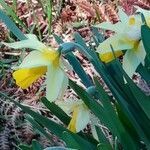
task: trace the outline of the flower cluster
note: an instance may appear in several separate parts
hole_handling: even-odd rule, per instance
[[[68,115],[73,114],[69,126],[68,124],[68,129],[72,131],[73,132],[78,132],[83,129],[85,128],[89,121],[89,116],[90,112],[83,102],[80,100],[72,102],[69,101],[71,100],[65,101],[62,100],[64,93],[67,88],[68,84],[68,78],[64,70],[64,65],[63,57],[61,57],[61,53],[59,51],[47,46],[38,40],[36,36],[32,34],[28,34],[26,35],[27,39],[25,40],[24,40],[12,43],[9,43],[1,42],[5,45],[14,49],[27,48],[33,49],[24,59],[21,64],[17,67],[15,67],[15,70],[13,74],[13,78],[16,80],[16,84],[23,89],[25,89],[29,87],[34,82],[43,75],[46,75],[46,98],[51,102],[55,101],[57,105],[63,109]],[[70,110],[71,111],[66,111],[66,107]],[[84,119],[80,119],[83,118],[84,116]]]
[[[129,77],[132,77],[140,63],[142,63],[144,66],[144,61],[146,54],[141,38],[141,27],[143,24],[140,12],[141,14],[142,12],[145,17],[146,21],[150,26],[148,15],[149,12],[140,8],[137,9],[137,14],[130,16],[128,16],[120,9],[118,13],[120,20],[118,23],[114,24],[113,24],[109,22],[104,22],[98,25],[96,25],[96,27],[107,30],[111,30],[115,32],[115,34],[111,37],[105,40],[104,42],[100,43],[99,47],[98,47],[97,51],[99,54],[100,58],[103,62],[107,63],[111,61],[116,57],[123,55],[123,69],[125,70]],[[125,51],[125,55],[124,53],[123,51]],[[114,49],[114,54],[113,52]]]
[[[46,75],[46,98],[51,102],[55,101],[56,104],[60,107],[68,114],[72,114],[72,118],[67,128],[73,132],[78,132],[85,128],[85,127],[90,121],[90,111],[87,107],[82,100],[73,101],[71,100],[64,101],[62,100],[64,93],[68,86],[68,78],[64,70],[63,58],[60,51],[47,46],[38,40],[36,36],[31,34],[27,34],[25,40],[20,41],[12,43],[7,43],[3,42],[3,44],[12,48],[17,49],[24,48],[28,48],[33,49],[24,59],[21,64],[17,67],[15,69],[13,76],[16,81],[16,84],[23,89],[27,88],[40,77],[43,75]],[[113,36],[107,39],[98,46],[97,51],[101,60],[106,63],[108,63],[116,57],[123,55],[123,68],[130,77],[132,77],[141,62],[144,66],[144,62],[146,54],[141,37],[141,27],[143,24],[141,16],[138,12],[143,13],[147,23],[150,27],[150,20],[148,12],[142,9],[138,8],[136,15],[128,16],[120,9],[118,13],[120,20],[117,24],[113,24],[110,22],[104,22],[95,26],[102,29],[115,31],[115,33]]]

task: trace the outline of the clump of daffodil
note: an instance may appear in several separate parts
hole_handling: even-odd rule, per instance
[[[60,55],[59,51],[55,50],[50,47],[47,46],[38,40],[36,36],[31,34],[26,35],[27,39],[25,40],[20,41],[12,43],[4,43],[3,41],[3,44],[9,47],[16,49],[24,48],[28,48],[35,49],[29,53],[24,59],[21,64],[17,67],[13,74],[13,78],[16,80],[16,84],[22,88],[22,89],[26,89],[27,88],[35,81],[40,77],[45,74],[46,74],[46,96],[49,101],[53,101],[60,97],[63,93],[66,88],[68,83],[68,79],[65,73],[62,68],[62,64]]]
[[[67,100],[65,101],[56,101],[56,104],[69,115],[72,114],[72,118],[68,126],[68,129],[73,132],[75,133],[80,131],[83,130],[90,121],[90,111],[87,107],[83,102],[82,100]]]
[[[102,61],[106,63],[107,63],[114,59],[114,55],[118,57],[123,54],[122,52],[123,50],[127,50],[125,53],[124,57],[123,55],[123,68],[129,76],[130,77],[132,77],[138,66],[141,62],[144,66],[144,61],[146,54],[143,44],[141,40],[141,25],[143,24],[140,15],[136,15],[128,16],[120,9],[118,13],[120,18],[120,20],[118,23],[114,24],[113,24],[109,22],[104,22],[96,26],[97,27],[108,30],[111,30],[115,32],[115,34],[111,37],[107,39],[102,43],[99,46],[97,50]],[[111,48],[110,45],[112,45],[114,52],[114,54],[113,53]]]

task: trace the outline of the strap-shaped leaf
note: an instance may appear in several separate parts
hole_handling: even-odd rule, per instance
[[[81,147],[85,147],[86,150],[88,146],[91,150],[95,150],[96,149],[96,145],[93,144],[83,139],[83,138],[76,134],[71,132],[67,129],[60,125],[52,121],[36,112],[32,111],[31,109],[26,106],[24,106],[21,104],[17,102],[8,96],[1,92],[0,93],[1,96],[6,98],[8,100],[12,102],[19,107],[25,112],[32,116],[35,120],[36,121],[42,125],[50,131],[59,137],[66,142],[67,146],[68,144],[71,149],[72,148],[77,148],[72,145],[74,147],[71,147],[70,143],[68,143],[68,139],[67,141],[63,134],[64,132],[68,132],[66,133],[73,138],[78,141],[79,148],[81,145]]]
[[[131,122],[139,136],[145,143],[147,146],[148,148],[150,145],[150,135],[148,131],[150,127],[149,114],[149,110],[150,96],[146,96],[137,86],[128,76],[122,68],[120,63],[117,60],[118,64],[117,62],[118,73],[119,71],[124,77],[127,83],[123,85],[124,84],[121,84],[119,85],[121,89],[126,96],[125,102],[126,101],[127,101],[128,107],[128,113],[126,113],[123,109],[124,106],[120,104],[120,99],[117,99],[118,102],[122,110]]]
[[[32,140],[32,149],[35,150],[43,150],[43,148],[39,142],[35,140]]]
[[[0,0],[0,3],[2,7],[6,10],[7,14],[11,16],[14,20],[18,22],[20,26],[22,26],[27,32],[28,30],[28,29],[24,23],[23,24],[22,20],[20,20],[18,16],[16,14],[11,7],[10,8],[4,0]]]
[[[81,80],[86,87],[89,87],[93,85],[92,81],[88,75],[86,74],[77,58],[76,57],[72,52],[70,52],[66,54],[65,57],[69,62],[72,66],[74,70],[78,75]],[[53,35],[58,44],[62,44],[63,43],[64,43],[62,39],[58,36],[55,34]],[[64,48],[63,46],[63,49],[70,49],[75,50],[71,48],[73,47],[72,45],[68,43],[69,44],[65,44],[66,47]],[[60,45],[60,49],[61,49],[61,45]]]
[[[69,147],[82,150],[90,149],[91,150],[96,150],[96,144],[95,146],[93,145],[89,145],[88,142],[79,137],[77,134],[74,135],[67,132],[63,132],[63,136],[65,139],[67,143],[67,147]]]
[[[20,40],[24,40],[27,38],[25,36],[20,30],[8,16],[1,10],[0,11],[0,18],[6,25],[11,32]]]
[[[36,122],[33,118],[28,115],[26,115],[26,119],[30,122],[35,130],[37,130],[44,136],[48,139],[51,140],[52,138],[45,130],[41,125]]]
[[[44,96],[41,100],[44,105],[57,117],[66,125],[68,125],[70,121],[71,118],[59,107],[53,102],[48,101]]]
[[[80,87],[72,81],[70,79],[70,85],[73,89],[84,102],[91,111],[111,130],[113,134],[119,138],[119,140],[122,144],[124,148],[124,149],[128,150],[129,148],[134,149],[136,149],[136,146],[132,140],[132,139],[128,133],[126,133],[126,131],[119,120],[117,120],[117,117],[110,118],[112,117],[111,115],[113,114],[108,114],[107,111],[104,106],[100,104],[90,97],[90,95]],[[113,120],[114,119],[116,120]]]
[[[96,131],[100,142],[100,146],[102,144],[104,144],[107,149],[108,150],[112,150],[112,148],[108,140],[105,136],[104,134],[98,126],[94,127],[96,128]]]

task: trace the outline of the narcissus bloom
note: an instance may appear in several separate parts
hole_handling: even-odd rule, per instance
[[[144,66],[144,61],[146,54],[143,44],[141,40],[141,27],[142,23],[141,16],[139,15],[132,16],[128,16],[120,9],[118,13],[120,18],[120,20],[118,23],[114,24],[113,24],[109,22],[104,22],[96,26],[97,27],[108,30],[111,30],[115,32],[115,34],[111,37],[107,39],[102,43],[99,46],[97,50],[98,54],[99,53],[101,60],[105,62],[106,63],[114,59],[114,56],[111,49],[110,45],[112,45],[116,57],[120,57],[118,56],[122,55],[122,50],[127,50],[123,58],[123,68],[129,76],[130,77],[132,77],[138,66],[141,62]]]
[[[71,100],[72,101],[69,100],[65,101],[56,101],[56,104],[65,111],[68,115],[71,114],[72,114],[72,118],[68,126],[68,129],[73,132],[75,132],[75,133],[80,131],[83,130],[90,121],[90,111],[84,103],[80,100],[75,101]]]
[[[38,41],[37,37],[35,35],[29,34],[27,36],[27,40],[18,41],[20,42],[9,43],[2,43],[12,48],[18,49],[23,48],[30,48],[35,50],[31,51],[25,58],[22,63],[18,66],[16,71],[13,74],[14,79],[16,80],[16,84],[22,88],[25,89],[27,88],[35,81],[40,77],[45,74],[46,74],[46,96],[49,101],[53,101],[60,97],[62,95],[68,84],[68,79],[65,73],[62,68],[61,58],[60,57],[60,53],[57,51],[43,44],[42,42]]]

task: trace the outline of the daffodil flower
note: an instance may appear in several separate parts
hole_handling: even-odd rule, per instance
[[[56,104],[69,115],[72,114],[72,118],[68,126],[68,129],[73,132],[75,132],[75,133],[80,131],[83,130],[90,121],[90,111],[87,107],[82,101],[83,100],[76,100],[78,101],[72,100],[68,100],[66,101],[56,101]]]
[[[105,62],[106,63],[114,59],[114,56],[111,48],[110,45],[112,45],[114,52],[114,53],[118,58],[121,54],[122,56],[122,50],[127,50],[123,58],[123,69],[125,70],[129,77],[132,77],[138,66],[141,62],[144,66],[144,61],[146,54],[143,44],[141,40],[141,27],[142,23],[141,16],[139,15],[132,16],[128,16],[120,9],[118,13],[120,18],[120,20],[118,23],[114,24],[113,24],[109,22],[104,22],[96,26],[97,27],[108,30],[111,30],[115,32],[115,34],[111,37],[107,39],[102,43],[99,46],[97,50],[98,54],[99,53],[101,60]]]
[[[62,64],[60,54],[59,52],[47,46],[38,40],[36,36],[31,34],[26,35],[27,39],[25,40],[20,41],[12,43],[9,43],[1,42],[5,45],[12,48],[16,49],[25,48],[30,48],[35,50],[31,51],[24,59],[22,63],[18,66],[16,71],[13,74],[14,79],[16,80],[16,84],[22,88],[22,89],[26,89],[27,88],[35,81],[40,77],[45,74],[46,74],[46,96],[49,101],[53,101],[60,97],[62,95],[68,84],[68,79],[65,73],[62,68]]]

